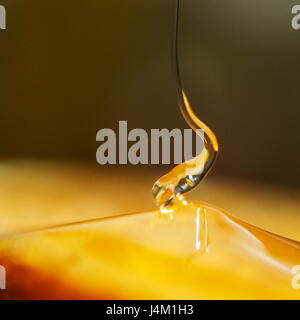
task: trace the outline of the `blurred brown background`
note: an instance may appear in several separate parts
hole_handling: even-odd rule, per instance
[[[128,120],[129,128],[164,128],[185,127],[177,107],[174,80],[170,62],[173,24],[174,1],[102,0],[71,1],[1,0],[0,4],[5,5],[7,10],[7,31],[0,30],[0,155],[2,159],[13,158],[35,158],[87,162],[95,165],[95,154],[98,145],[95,140],[96,131],[105,127],[116,128],[119,120]],[[217,1],[184,0],[183,5],[183,28],[181,34],[181,61],[185,86],[197,113],[216,133],[220,141],[220,157],[213,175],[243,178],[282,186],[299,187],[300,172],[299,167],[299,91],[298,76],[300,72],[300,32],[291,29],[291,8],[298,1],[274,0],[231,0]]]

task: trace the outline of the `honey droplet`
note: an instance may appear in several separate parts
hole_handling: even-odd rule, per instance
[[[152,189],[152,192],[157,204],[162,207],[167,206],[177,197],[195,188],[205,177],[214,164],[218,151],[218,144],[217,139],[213,131],[198,118],[194,112],[183,89],[180,73],[178,54],[178,40],[179,18],[179,8],[180,0],[176,0],[176,4],[174,46],[174,52],[175,70],[177,85],[179,106],[182,114],[185,120],[188,124],[196,133],[200,129],[203,134],[203,149],[201,153],[194,158],[190,160],[178,165],[168,173],[155,182]]]

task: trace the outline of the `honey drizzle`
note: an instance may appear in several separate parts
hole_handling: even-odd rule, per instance
[[[206,208],[204,207],[199,207],[197,208],[196,221],[196,241],[195,246],[196,250],[200,252],[201,253],[207,253],[208,251],[208,226],[207,221]]]
[[[181,77],[179,64],[178,49],[179,20],[180,10],[180,0],[176,0],[175,5],[175,20],[174,43],[174,65],[177,87],[178,101],[181,113],[189,126],[199,135],[200,134],[196,131],[200,129],[203,134],[203,149],[201,153],[194,158],[178,165],[154,183],[152,190],[153,195],[157,204],[162,208],[168,206],[175,201],[182,201],[183,197],[182,195],[194,189],[206,176],[216,161],[218,150],[218,144],[217,139],[213,131],[198,118],[194,112],[189,102],[186,94],[183,88]]]

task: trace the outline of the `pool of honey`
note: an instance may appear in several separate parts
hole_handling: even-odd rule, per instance
[[[5,299],[168,299],[300,299],[300,292],[292,287],[292,268],[300,262],[300,243],[278,236],[237,220],[221,210],[204,203],[183,201],[175,205],[170,212],[151,211],[64,225],[34,232],[2,237],[0,244],[0,262],[7,270],[7,290],[0,290],[0,298]]]

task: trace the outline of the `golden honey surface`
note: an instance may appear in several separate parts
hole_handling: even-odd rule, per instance
[[[142,169],[127,170],[121,169],[99,170],[99,168],[76,164],[53,162],[12,160],[0,163],[0,236],[23,232],[71,222],[135,212],[149,211],[154,209],[153,199],[149,187],[153,181],[153,177],[159,177],[161,172]],[[239,180],[227,179],[216,179],[210,176],[191,196],[195,199],[200,199],[226,209],[231,215],[256,226],[292,239],[300,241],[300,202],[299,191],[282,187],[278,187]]]
[[[293,276],[290,269],[300,261],[300,248],[299,243],[272,234],[242,222],[211,206],[203,203],[184,202],[176,204],[172,212],[164,214],[154,211],[67,225],[42,231],[7,237],[2,239],[0,246],[0,262],[7,270],[7,290],[1,292],[1,298],[46,298],[139,299],[300,299],[300,292],[293,289],[291,283]]]

